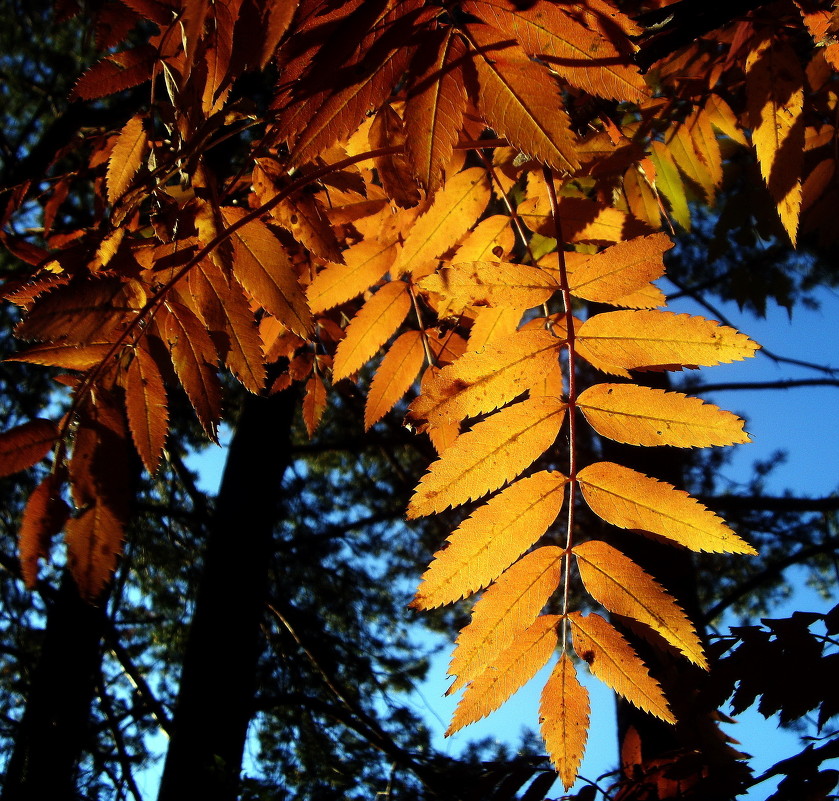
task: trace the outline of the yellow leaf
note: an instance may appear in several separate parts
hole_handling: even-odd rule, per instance
[[[590,708],[588,691],[578,681],[574,664],[569,656],[563,652],[543,690],[540,705],[540,728],[548,754],[566,790],[570,789],[576,780],[577,772],[585,750],[588,731]]]
[[[669,723],[676,723],[659,684],[649,674],[645,665],[625,638],[608,622],[597,613],[584,616],[577,612],[570,612],[568,616],[572,630],[574,650],[589,666],[591,673],[616,692],[638,707]]]
[[[593,540],[578,545],[573,548],[582,581],[587,592],[610,612],[630,618],[643,624],[654,630],[695,664],[707,669],[707,664],[700,641],[690,621],[672,597],[633,561],[607,543]]]
[[[111,204],[115,203],[130,185],[132,180],[141,166],[147,143],[147,137],[143,122],[143,115],[139,114],[130,118],[118,135],[116,142],[109,158],[106,177],[108,199]]]
[[[457,248],[451,260],[452,263],[477,261],[490,262],[500,262],[515,247],[515,235],[510,224],[510,218],[505,215],[496,214],[481,220]]]
[[[347,301],[359,295],[375,284],[388,270],[396,255],[395,241],[372,239],[360,241],[343,252],[344,264],[330,263],[316,276],[306,291],[312,313],[317,314]]]
[[[610,18],[604,26],[602,15],[593,13],[586,8],[587,3],[577,3],[565,7],[552,4],[533,4],[527,7],[497,0],[468,0],[462,4],[464,9],[507,34],[529,54],[549,64],[552,70],[560,75],[572,85],[597,96],[621,101],[640,102],[649,95],[649,90],[637,67],[632,64],[630,56],[635,48],[628,38],[623,41],[623,52],[619,51],[615,41],[617,31]]]
[[[752,356],[759,346],[734,329],[704,318],[662,311],[616,311],[597,314],[586,321],[577,333],[577,352],[594,366],[603,371],[620,375],[628,375],[627,370],[642,368],[693,365],[709,366],[736,361]]]
[[[780,218],[794,246],[796,242],[802,193],[801,184],[804,145],[803,92],[804,74],[794,50],[784,40],[773,38],[761,41],[749,55],[746,62],[746,90],[752,136],[762,175],[777,206]]]
[[[569,276],[569,288],[573,295],[590,301],[602,303],[614,303],[643,288],[664,274],[663,254],[674,245],[665,234],[651,234],[615,244],[596,254],[567,253],[565,257]]]
[[[531,625],[560,582],[563,551],[556,546],[546,546],[529,553],[508,569],[483,595],[473,609],[471,622],[460,632],[448,671],[449,676],[458,676],[446,694],[451,694],[481,674],[514,640],[517,636]]]
[[[474,23],[465,25],[472,49],[472,63],[479,91],[475,102],[483,118],[498,134],[505,136],[514,147],[545,164],[564,173],[574,172],[579,166],[575,153],[575,137],[570,128],[570,121],[563,109],[558,86],[546,70],[530,59],[524,51],[506,36],[489,26]]]
[[[467,102],[462,66],[466,51],[463,40],[448,27],[441,35],[439,48],[423,74],[416,77],[408,94],[405,111],[406,149],[415,167],[417,176],[431,198],[445,180],[445,171],[451,159],[461,125]]]
[[[405,394],[416,379],[425,358],[425,350],[423,344],[423,331],[408,331],[399,336],[384,357],[372,381],[365,408],[365,430],[369,429],[389,411]]]
[[[710,169],[700,157],[692,134],[686,122],[675,123],[666,135],[665,143],[674,161],[682,174],[698,187],[702,189],[709,204],[713,205],[715,197],[715,181],[711,174]],[[722,169],[720,160],[719,167],[720,178]]]
[[[422,394],[411,404],[408,417],[414,421],[435,424],[457,421],[496,409],[518,396],[550,370],[557,359],[562,342],[546,330],[519,331],[477,352],[469,352],[441,370],[424,386]]]
[[[491,196],[489,180],[483,168],[476,167],[467,169],[451,178],[435,196],[431,207],[419,217],[405,238],[405,242],[392,268],[392,274],[400,275],[417,270],[452,247],[474,223],[487,206]]]
[[[394,281],[385,285],[365,303],[349,324],[346,335],[336,349],[333,371],[333,380],[337,381],[347,377],[364,365],[397,330],[410,310],[411,302],[407,284],[401,281]]]
[[[654,165],[656,172],[655,186],[669,202],[672,216],[685,230],[689,231],[691,225],[690,214],[684,185],[679,175],[675,162],[666,145],[659,141],[652,141],[650,157]]]
[[[748,144],[742,128],[732,110],[722,98],[715,94],[710,94],[705,105],[705,110],[712,125],[730,139],[744,146]]]
[[[632,215],[647,224],[651,229],[659,229],[661,225],[661,211],[657,195],[643,171],[636,165],[632,165],[626,171],[623,178],[623,189],[627,205]]]
[[[640,226],[624,212],[612,206],[585,198],[569,197],[559,197],[558,210],[562,237],[565,242],[607,245],[625,240],[637,233]],[[518,205],[517,212],[529,229],[544,236],[555,238],[556,232],[549,201],[543,182],[533,181],[528,187],[528,197]]]
[[[429,609],[459,600],[490,584],[543,535],[559,514],[563,502],[566,477],[559,473],[542,471],[512,484],[479,508],[450,535],[444,548],[436,553],[421,582],[411,606],[420,609]]]
[[[732,414],[700,400],[678,393],[627,384],[614,384],[602,383],[590,387],[578,396],[578,404],[590,425],[601,435],[622,443],[647,446],[668,445],[680,447],[704,447],[750,442],[749,437],[743,430],[743,421]]]
[[[267,311],[296,333],[305,338],[313,332],[313,322],[306,299],[290,260],[279,240],[265,224],[258,220],[252,220],[234,232],[231,238],[234,256],[233,269],[237,278],[250,295]],[[246,216],[246,210],[238,207],[222,207],[220,211],[227,227]]]
[[[479,308],[469,334],[468,345],[468,350],[477,352],[489,345],[515,333],[521,320],[524,310],[519,308],[499,306],[494,308]]]
[[[469,684],[455,711],[451,722],[445,734],[449,736],[464,727],[486,716],[506,702],[519,688],[532,679],[535,675],[548,661],[556,648],[557,640],[556,627],[561,618],[556,615],[539,616],[530,627],[516,636],[512,643]]]
[[[474,304],[490,306],[507,305],[522,309],[528,309],[546,302],[559,288],[559,284],[551,274],[537,267],[501,262],[477,262],[455,263],[424,279],[419,283],[423,289],[442,295],[455,309]]]
[[[565,404],[555,398],[540,397],[521,402],[501,410],[460,436],[430,468],[420,482],[408,507],[408,518],[415,518],[431,514],[482,496],[498,488],[521,473],[555,441],[565,413]]]
[[[731,530],[724,521],[685,492],[670,485],[614,463],[600,462],[588,466],[578,472],[578,478],[583,496],[592,510],[603,519],[620,528],[652,532],[696,551],[757,554],[755,550]]]

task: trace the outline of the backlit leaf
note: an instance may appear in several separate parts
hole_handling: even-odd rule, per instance
[[[425,350],[423,342],[423,331],[408,331],[399,336],[385,355],[372,381],[365,408],[365,430],[369,429],[389,411],[405,394],[416,379],[425,359]]]
[[[401,281],[394,281],[385,285],[369,299],[354,317],[347,328],[346,336],[339,345],[336,351],[333,369],[333,380],[337,381],[347,377],[364,365],[397,330],[407,315],[411,305],[410,295],[407,284]]]
[[[608,622],[597,613],[584,616],[577,612],[571,612],[568,616],[571,626],[575,652],[587,663],[592,674],[636,706],[669,723],[676,723],[659,684],[650,676],[646,667],[627,640]]]
[[[567,479],[559,473],[542,471],[512,484],[479,508],[450,535],[444,548],[437,552],[422,580],[411,606],[420,609],[428,609],[456,601],[471,594],[492,582],[543,535],[556,518],[562,506]]]
[[[583,496],[590,507],[599,517],[620,528],[652,532],[696,551],[757,554],[755,550],[738,536],[716,515],[685,492],[667,483],[651,478],[631,469],[614,463],[598,462],[579,470],[578,477]]]
[[[486,716],[506,702],[517,690],[531,679],[548,661],[556,648],[557,640],[556,627],[561,618],[555,615],[538,617],[526,630],[516,635],[512,643],[496,658],[487,664],[487,668],[468,685],[456,709],[446,733],[447,737],[465,726]]]
[[[511,567],[486,591],[475,605],[472,614],[472,621],[460,632],[448,671],[449,675],[458,677],[446,693],[451,694],[481,674],[487,665],[506,650],[516,637],[530,626],[558,585],[563,558],[561,548],[546,545],[526,555]]]
[[[517,476],[551,445],[556,438],[565,413],[565,404],[555,398],[541,397],[521,402],[501,410],[460,436],[430,468],[418,485],[408,508],[408,518],[415,518],[442,511],[450,506],[456,506],[491,492]]]
[[[60,496],[60,484],[55,473],[49,473],[32,492],[23,511],[19,535],[19,558],[22,577],[28,589],[34,589],[37,583],[39,558],[48,558],[50,539],[62,529],[69,515],[69,507]]]
[[[603,384],[592,385],[579,395],[578,404],[587,420],[598,433],[611,439],[628,444],[649,446],[666,445],[681,447],[705,447],[749,442],[749,437],[743,430],[743,421],[731,413],[695,398],[678,393],[628,384]]]
[[[629,558],[605,542],[593,540],[578,545],[573,548],[582,581],[588,593],[609,611],[632,619],[644,624],[654,630],[695,664],[707,669],[707,664],[700,641],[689,619],[671,596],[645,572]]]
[[[668,201],[673,218],[686,230],[690,231],[691,223],[690,214],[684,184],[678,172],[675,162],[666,145],[659,141],[652,141],[650,157],[655,167],[656,173],[655,186]]]
[[[590,708],[588,691],[578,681],[574,664],[569,656],[563,652],[542,692],[539,712],[541,733],[549,756],[566,790],[570,789],[576,780],[578,771],[585,749],[588,731]]]
[[[129,426],[136,449],[149,473],[153,475],[156,471],[163,449],[168,431],[168,406],[163,380],[156,362],[149,353],[138,346],[133,352],[133,356],[128,365],[125,378],[125,402]]]
[[[55,424],[49,420],[39,418],[14,427],[0,434],[0,476],[6,476],[28,468],[35,464],[45,457],[58,438],[58,430]]]
[[[72,518],[67,522],[65,538],[67,549],[68,566],[82,597],[92,601],[97,598],[108,583],[115,568],[118,556],[121,551],[124,534],[123,523],[110,507],[101,501],[84,510],[78,517]]]
[[[309,437],[312,437],[319,424],[326,406],[327,399],[326,394],[326,389],[322,379],[318,375],[314,375],[307,381],[306,390],[303,401],[303,418]]]
[[[108,193],[108,199],[112,204],[119,198],[128,187],[141,165],[147,141],[142,115],[135,115],[125,125],[118,136],[109,160],[106,178]]]

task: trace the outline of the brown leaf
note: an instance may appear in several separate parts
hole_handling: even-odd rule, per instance
[[[39,559],[48,557],[51,538],[62,530],[69,514],[69,507],[60,496],[60,482],[55,474],[51,473],[32,491],[23,512],[19,535],[19,558],[22,576],[28,589],[34,589],[37,583]]]
[[[58,430],[55,424],[49,420],[39,418],[14,427],[0,434],[0,476],[6,476],[29,468],[45,457],[58,438]]]
[[[124,537],[123,522],[107,504],[100,502],[89,507],[78,516],[67,521],[65,538],[67,549],[68,566],[82,597],[90,601],[95,601],[110,581],[121,549]]]
[[[168,405],[162,376],[154,358],[141,347],[136,347],[127,369],[125,377],[125,402],[128,421],[134,444],[149,474],[155,475],[163,450],[168,430]]]
[[[153,66],[158,54],[156,48],[151,45],[140,45],[134,49],[108,55],[85,73],[77,82],[71,92],[71,97],[86,100],[97,99],[139,85],[151,78]]]
[[[147,137],[144,126],[143,116],[138,114],[129,119],[119,134],[109,159],[106,177],[108,193],[108,200],[113,204],[126,190],[142,164],[143,158],[147,143]]]

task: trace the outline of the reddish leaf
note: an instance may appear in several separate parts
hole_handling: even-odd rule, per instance
[[[58,438],[58,430],[53,422],[45,419],[36,419],[20,425],[0,434],[0,476],[6,476],[27,469],[45,457]]]

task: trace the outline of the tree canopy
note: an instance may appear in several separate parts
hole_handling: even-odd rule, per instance
[[[815,708],[823,740],[776,768],[785,777],[775,798],[828,797],[838,774],[821,766],[839,747],[825,728],[838,709],[826,686],[836,655],[837,611],[754,624],[717,639],[707,629],[716,613],[780,580],[791,563],[836,569],[835,499],[725,497],[714,484],[715,457],[703,449],[747,443],[744,420],[699,398],[681,371],[750,359],[760,346],[723,321],[667,311],[661,277],[711,308],[718,297],[761,311],[772,301],[793,309],[813,286],[836,283],[838,12],[817,0],[517,2],[513,0],[100,0],[80,9],[59,1],[41,42],[22,40],[0,63],[11,75],[0,210],[5,328],[11,411],[0,439],[0,475],[9,476],[19,543],[3,555],[14,585],[11,609],[22,610],[22,583],[44,599],[44,642],[25,681],[26,711],[6,722],[13,745],[4,797],[74,796],[84,737],[110,732],[111,751],[89,747],[92,795],[107,770],[118,793],[137,795],[131,753],[155,725],[171,736],[159,798],[232,798],[273,788],[244,786],[240,774],[248,728],[259,715],[282,721],[259,729],[265,755],[289,781],[289,797],[350,796],[394,766],[385,792],[459,798],[491,788],[495,798],[544,798],[557,776],[567,792],[575,782],[588,735],[589,698],[579,676],[588,671],[621,696],[621,772],[611,798],[734,798],[759,780],[718,724],[725,699],[797,721]],[[463,691],[449,734],[493,711],[549,663],[538,722],[547,758],[526,754],[494,772],[474,759],[446,760],[432,753],[418,722],[397,703],[384,713],[372,700],[377,691],[411,686],[410,643],[388,627],[420,611],[443,628],[459,617],[450,692]],[[208,500],[182,461],[201,438],[215,442],[222,423],[236,427],[219,494]],[[802,689],[757,665],[796,662],[822,678]],[[399,590],[435,549],[406,614]],[[35,635],[35,617],[18,611],[5,630]],[[47,730],[65,762],[53,773],[41,739]],[[70,676],[69,704],[55,694],[60,670]],[[155,660],[183,665],[177,687]],[[467,623],[461,602],[480,591]],[[709,589],[708,566],[726,576]],[[46,17],[28,11],[32,34]]]

